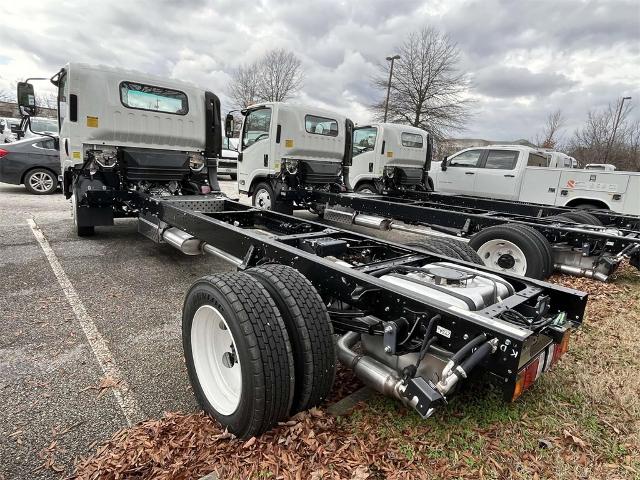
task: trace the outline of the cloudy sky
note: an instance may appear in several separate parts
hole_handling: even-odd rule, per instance
[[[582,123],[588,109],[598,109],[624,95],[633,97],[632,103],[640,103],[640,2],[636,0],[426,0],[358,0],[248,0],[137,0],[96,2],[75,0],[7,0],[3,2],[0,50],[0,89],[15,89],[15,80],[36,76],[50,76],[68,61],[99,63],[145,71],[191,81],[222,95],[223,102],[234,66],[254,60],[269,49],[282,47],[294,51],[304,63],[305,87],[296,100],[338,110],[360,123],[369,121],[368,105],[379,98],[380,93],[371,88],[369,79],[379,63],[411,32],[432,24],[451,37],[461,50],[461,70],[468,74],[472,85],[469,95],[475,99],[475,117],[458,136],[497,139],[533,138],[549,112],[561,108],[566,118],[568,135]],[[632,111],[633,118],[640,118],[640,104]]]

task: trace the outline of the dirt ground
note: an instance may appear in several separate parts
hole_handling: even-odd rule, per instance
[[[416,478],[640,478],[640,384],[637,342],[640,337],[640,276],[636,269],[624,268],[611,285],[561,276],[552,280],[591,293],[587,316],[563,360],[515,404],[504,404],[494,390],[472,386],[426,421],[395,402],[379,396],[357,406],[349,415],[335,418],[327,414],[326,405],[297,417],[260,438],[242,442],[232,438],[198,410],[188,384],[180,345],[179,318],[184,292],[196,277],[230,268],[216,259],[187,257],[166,246],[158,246],[137,234],[135,222],[124,221],[89,240],[72,236],[68,203],[61,196],[33,197],[19,187],[0,185],[0,299],[0,405],[0,479],[117,478],[197,478],[214,470],[223,478],[351,479]],[[340,399],[360,386],[347,371],[341,371],[330,401]],[[231,181],[223,184],[232,193]]]

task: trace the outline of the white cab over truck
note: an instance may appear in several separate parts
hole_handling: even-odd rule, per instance
[[[59,145],[64,195],[72,199],[75,224],[79,236],[92,235],[95,226],[112,225],[114,217],[138,216],[129,199],[132,192],[148,195],[201,195],[219,189],[216,178],[217,161],[221,153],[222,131],[219,100],[216,95],[188,83],[133,71],[70,62],[50,80],[58,87],[59,123]],[[99,191],[103,197],[87,197],[87,191]],[[34,90],[30,84],[19,84],[19,88]]]
[[[609,209],[616,212],[633,215],[640,215],[640,173],[624,172],[598,171],[569,168],[550,168],[548,155],[543,152],[529,147],[517,145],[495,145],[465,149],[443,160],[442,164],[431,166],[430,177],[434,180],[434,191],[560,206],[584,208]]]
[[[238,151],[238,185],[239,191],[252,197],[253,204],[264,208],[285,211],[296,199],[287,196],[289,191],[298,191],[305,188],[336,190],[343,188],[343,167],[349,165],[351,158],[351,139],[353,123],[342,115],[313,107],[276,102],[256,104],[242,112],[244,116]],[[233,121],[232,116],[227,116],[227,124]]]
[[[427,132],[418,128],[404,125],[385,123],[378,123],[364,126],[359,126],[354,129],[353,142],[353,159],[348,178],[349,186],[357,193],[381,193],[388,190],[409,189],[425,190],[428,179],[428,172],[430,167],[432,146],[431,138]]]

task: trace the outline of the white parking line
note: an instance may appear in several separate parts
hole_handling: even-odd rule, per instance
[[[116,385],[111,389],[124,415],[129,426],[146,418],[138,405],[133,393],[116,364],[114,359],[105,340],[98,330],[94,322],[87,312],[78,294],[57,258],[48,241],[35,221],[29,218],[27,221],[35,237],[43,250],[58,281],[84,332],[90,346],[104,374],[112,379]]]

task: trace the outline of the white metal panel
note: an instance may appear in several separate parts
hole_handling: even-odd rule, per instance
[[[61,150],[62,162],[81,163],[84,149],[96,145],[124,146],[184,151],[202,151],[205,146],[205,111],[204,90],[188,83],[170,79],[165,79],[144,73],[101,66],[72,63],[66,66],[70,94],[75,94],[78,98],[78,115],[77,122],[70,122],[67,115],[61,134],[74,139],[75,144],[70,146],[69,157]],[[119,86],[122,81],[128,81],[178,90],[186,94],[188,101],[188,112],[184,115],[136,109],[126,107],[121,103]]]
[[[554,205],[559,191],[559,186],[561,169],[549,169],[542,167],[528,167],[524,169],[520,190],[520,196],[518,200],[526,202],[549,205]]]

